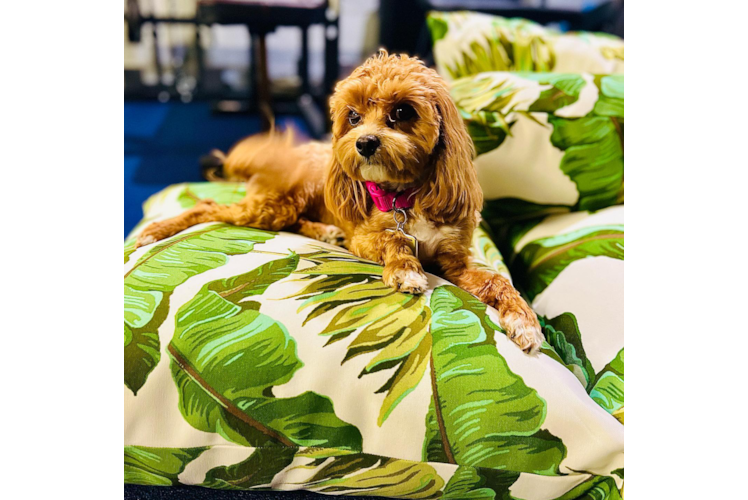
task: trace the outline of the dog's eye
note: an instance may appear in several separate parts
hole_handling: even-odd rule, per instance
[[[412,106],[408,104],[400,104],[394,108],[390,115],[390,120],[394,122],[401,122],[408,121],[412,119],[416,116],[416,112]]]
[[[356,126],[361,121],[361,117],[359,114],[352,110],[349,111],[348,119],[349,123],[353,126]]]

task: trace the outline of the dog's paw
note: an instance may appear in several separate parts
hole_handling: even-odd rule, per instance
[[[344,246],[346,237],[344,232],[336,226],[332,225],[327,225],[320,233],[318,236],[318,240],[322,242],[331,244],[339,246]]]
[[[510,309],[503,312],[500,316],[500,324],[505,331],[508,338],[520,347],[526,354],[535,354],[539,351],[544,339],[539,323],[536,316],[528,306],[523,302],[523,307]]]
[[[153,243],[157,241],[155,237],[152,235],[144,235],[142,234],[138,236],[136,243],[136,248],[143,246],[145,246]]]
[[[401,292],[413,294],[422,294],[428,289],[428,280],[425,274],[421,271],[410,269],[406,267],[391,269],[386,268],[383,277],[385,284]]]
[[[156,242],[169,236],[158,222],[154,222],[148,226],[138,235],[135,246],[137,248],[151,244]]]

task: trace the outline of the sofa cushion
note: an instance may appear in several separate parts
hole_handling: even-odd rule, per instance
[[[474,12],[434,12],[428,14],[427,22],[433,41],[433,54],[439,73],[449,80],[488,71],[585,72],[603,74],[624,73],[624,41],[615,36],[601,33],[563,33],[525,19],[511,19]]]
[[[380,265],[357,258],[343,249],[298,236],[214,223],[199,225],[163,241],[137,249],[131,244],[142,223],[125,245],[125,482],[137,484],[169,485],[181,483],[224,489],[305,489],[323,493],[409,498],[575,498],[587,495],[618,499],[623,476],[623,427],[597,404],[549,343],[538,356],[527,356],[502,334],[495,311],[446,281],[429,275],[429,291],[420,297],[402,294],[382,285]],[[145,205],[148,221],[173,216],[206,196],[226,202],[242,197],[242,186],[227,183],[179,185],[153,196]],[[475,237],[476,246],[485,248],[482,265],[498,266],[501,258],[484,232]]]
[[[624,331],[623,326],[624,206],[609,207],[596,213],[582,212],[548,217],[538,223],[531,222],[516,228],[512,240],[515,253],[511,268],[518,286],[523,290],[541,319],[547,341],[582,382],[590,396],[607,411],[623,421],[624,403]]]
[[[624,170],[624,79],[623,75],[487,72],[453,81],[451,92],[477,149],[476,167],[486,202],[484,217],[492,222],[522,218],[533,215],[581,210],[595,210],[623,202]]]

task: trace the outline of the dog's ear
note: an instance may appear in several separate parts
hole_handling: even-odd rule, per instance
[[[325,205],[337,218],[356,223],[362,221],[368,214],[371,203],[363,183],[352,179],[346,174],[337,160],[333,157],[324,188]]]
[[[474,220],[476,211],[482,210],[483,198],[473,160],[475,153],[474,145],[443,81],[435,75],[436,105],[440,120],[440,137],[432,157],[435,161],[434,168],[427,186],[427,195],[420,199],[420,208],[432,218],[446,222],[453,222],[466,219]]]

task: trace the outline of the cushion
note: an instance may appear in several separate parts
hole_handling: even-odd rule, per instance
[[[624,75],[487,72],[457,80],[452,85],[451,93],[464,119],[477,151],[476,167],[486,202],[484,217],[490,221],[523,219],[529,216],[581,210],[596,210],[623,202],[624,176]]]
[[[163,241],[134,250],[132,241],[140,226],[125,244],[125,483],[159,485],[189,484],[222,489],[310,490],[328,494],[368,495],[397,498],[492,499],[619,498],[623,480],[623,426],[597,404],[561,355],[548,343],[537,357],[525,355],[499,329],[496,311],[444,280],[429,275],[429,291],[420,297],[402,294],[382,285],[380,265],[358,258],[343,249],[298,236],[214,223],[198,225]],[[207,196],[226,203],[243,195],[240,184],[178,184],[154,196],[145,204],[146,220],[169,218]],[[500,255],[485,231],[474,239],[482,265],[503,267]]]
[[[615,36],[601,33],[563,33],[555,29],[547,28],[526,19],[511,19],[474,12],[434,12],[428,13],[427,22],[432,37],[434,57],[438,72],[449,80],[488,71],[584,72],[605,74],[624,73],[624,41]]]
[[[593,213],[587,212],[550,216],[539,222],[531,222],[515,227],[510,239],[514,252],[512,269],[516,282],[530,300],[533,308],[540,316],[546,338],[563,361],[579,378],[592,398],[604,409],[623,421],[624,407],[624,331],[623,326],[624,206],[616,206]]]

